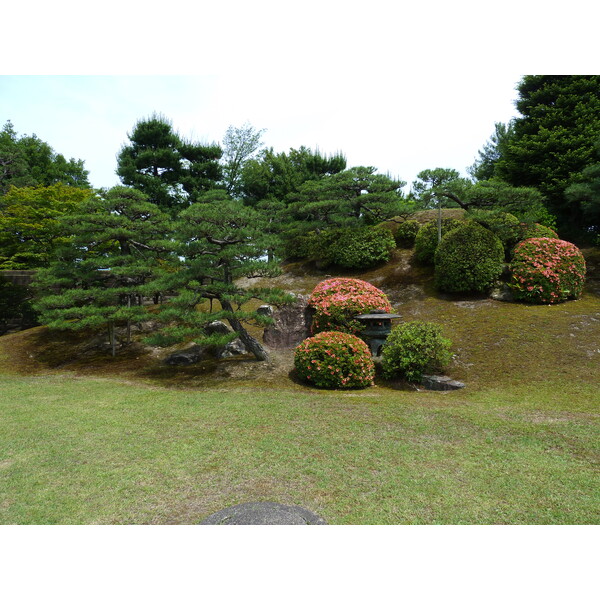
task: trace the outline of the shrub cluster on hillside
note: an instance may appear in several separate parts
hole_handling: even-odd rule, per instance
[[[421,226],[417,220],[413,219],[410,219],[399,224],[395,232],[394,236],[397,247],[402,248],[412,248],[415,244],[415,238]]]
[[[468,218],[493,232],[500,240],[507,256],[516,243],[521,239],[521,224],[518,218],[511,214],[506,212],[486,211],[472,211]]]
[[[392,250],[396,247],[393,234],[385,229],[374,227],[365,227],[357,229],[348,229],[338,230],[333,242],[324,254],[331,263],[341,267],[366,269],[381,263],[389,261]]]
[[[519,223],[519,232],[518,241],[522,241],[531,238],[546,238],[559,239],[558,234],[551,228],[538,223]]]
[[[326,266],[333,265],[349,269],[367,269],[376,265],[389,261],[396,244],[393,234],[387,229],[376,227],[365,226],[361,227],[325,229],[321,231],[292,236],[285,246],[284,251],[287,258],[316,260],[320,266]]]
[[[415,237],[415,256],[418,262],[422,264],[433,264],[435,254],[438,244],[438,225],[436,221],[431,221],[421,227]],[[442,219],[442,237],[463,223],[464,222],[456,219]]]

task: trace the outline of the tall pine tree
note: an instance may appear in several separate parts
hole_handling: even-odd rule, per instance
[[[514,120],[512,132],[500,149],[501,153],[494,170],[494,175],[514,186],[535,187],[545,196],[549,210],[556,216],[559,228],[567,235],[580,233],[584,225],[583,213],[578,203],[566,202],[565,191],[567,187],[581,180],[583,170],[596,162],[595,142],[600,135],[600,75],[530,75],[524,77],[518,87],[519,96],[516,105],[522,116]]]
[[[81,204],[77,213],[62,218],[64,231],[71,234],[71,243],[62,253],[60,259],[38,272],[36,284],[40,298],[35,307],[40,313],[40,322],[54,329],[76,330],[106,327],[113,355],[117,344],[117,326],[125,327],[128,342],[131,324],[142,322],[150,318],[142,300],[148,293],[146,286],[162,272],[163,262],[172,256],[169,238],[170,230],[169,219],[139,191],[118,185],[106,193]]]
[[[161,115],[155,114],[149,118],[138,121],[129,135],[129,144],[124,145],[117,157],[117,173],[125,185],[131,186],[147,195],[150,201],[172,214],[176,214],[198,199],[205,191],[215,188],[222,177],[222,170],[219,161],[222,155],[222,149],[217,145],[204,145],[185,140],[174,130],[171,122]]]
[[[291,300],[287,294],[276,288],[247,288],[238,284],[242,278],[271,277],[281,273],[275,263],[265,261],[265,254],[275,243],[260,212],[237,202],[220,199],[214,202],[198,202],[181,213],[174,226],[175,236],[178,243],[177,254],[184,259],[179,269],[166,275],[154,284],[157,291],[167,289],[172,297],[159,314],[168,325],[148,341],[165,346],[184,341],[193,341],[202,345],[217,345],[226,341],[221,335],[207,333],[206,324],[217,319],[226,320],[247,348],[259,360],[269,360],[268,351],[248,332],[247,325],[263,326],[271,321],[251,307],[250,301],[257,300],[277,305]],[[199,311],[197,306],[208,299],[216,312]]]

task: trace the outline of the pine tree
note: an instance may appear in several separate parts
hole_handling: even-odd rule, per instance
[[[118,185],[106,193],[81,204],[77,213],[62,218],[64,230],[72,235],[71,244],[63,252],[59,259],[38,273],[35,284],[40,298],[34,307],[40,312],[40,321],[51,328],[76,330],[106,327],[113,355],[116,350],[116,327],[126,326],[127,341],[130,341],[130,326],[148,320],[150,316],[143,303],[144,296],[148,294],[147,285],[158,276],[170,256],[169,219],[139,191]]]
[[[241,278],[272,277],[281,272],[275,263],[265,261],[265,253],[276,243],[272,235],[266,233],[266,225],[260,213],[235,201],[218,200],[214,202],[198,202],[181,213],[174,227],[178,248],[177,253],[183,260],[181,267],[174,272],[166,275],[154,284],[156,291],[168,290],[173,296],[160,312],[161,319],[169,324],[157,334],[148,338],[151,343],[166,346],[185,341],[193,341],[202,345],[218,345],[238,336],[247,348],[259,360],[269,360],[268,352],[246,329],[246,323],[261,326],[268,324],[270,320],[247,306],[252,299],[279,305],[291,299],[282,290],[266,288],[244,288],[237,283]],[[206,325],[213,320],[227,320],[235,333],[225,337],[206,332]],[[207,300],[217,309],[214,313],[198,311],[198,305]]]
[[[545,196],[548,208],[557,218],[558,226],[566,235],[576,235],[583,230],[585,220],[578,204],[565,201],[565,189],[581,180],[583,170],[596,162],[596,153],[594,145],[600,134],[600,75],[530,75],[524,77],[518,86],[519,98],[515,104],[522,115],[514,120],[511,134],[506,142],[499,148],[500,152],[494,171],[495,176],[515,186],[535,187]]]
[[[173,128],[171,122],[163,116],[155,114],[148,118],[137,122],[132,132],[128,135],[130,143],[122,148],[117,158],[118,163],[117,172],[123,183],[141,191],[148,196],[149,200],[170,213],[175,214],[198,199],[201,194],[215,187],[222,176],[219,160],[222,154],[221,148],[217,145],[203,145],[184,140]]]
[[[400,191],[406,182],[392,179],[386,175],[376,173],[375,167],[365,167],[361,166],[348,169],[322,179],[306,181],[297,192],[289,194],[286,199],[289,208],[291,227],[295,228],[304,224],[309,228],[335,226],[340,227],[349,227],[376,224],[391,218],[402,212],[403,197]]]

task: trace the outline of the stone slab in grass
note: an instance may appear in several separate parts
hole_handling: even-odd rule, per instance
[[[229,507],[212,514],[199,524],[204,525],[326,525],[325,520],[310,511],[299,506],[289,506],[272,502],[250,502]]]
[[[465,388],[465,383],[454,380],[446,376],[425,375],[422,380],[422,384],[425,389],[433,391],[450,391]]]

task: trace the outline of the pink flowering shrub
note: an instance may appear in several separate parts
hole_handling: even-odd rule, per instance
[[[326,331],[305,340],[296,348],[294,362],[298,375],[309,382],[320,388],[333,389],[364,388],[373,384],[375,369],[369,348],[365,342],[353,335],[340,332]]]
[[[334,278],[323,281],[316,286],[309,299],[308,304],[316,310],[313,317],[312,332],[315,333],[323,331],[341,331],[346,333],[355,334],[361,330],[360,324],[353,319],[354,316],[367,313],[373,310],[378,309],[390,312],[392,308],[387,296],[380,290],[367,282],[361,280],[348,278]]]
[[[529,238],[516,245],[514,252],[514,257],[511,263],[511,286],[515,299],[533,303],[551,304],[561,302],[571,298],[577,298],[581,295],[584,285],[586,269],[585,261],[581,252],[576,246],[566,241],[543,237],[545,238]]]

